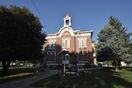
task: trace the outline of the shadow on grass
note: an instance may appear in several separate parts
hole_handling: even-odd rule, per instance
[[[72,77],[68,77],[70,76],[64,77],[59,75],[55,75],[50,77],[46,79],[41,80],[31,85],[32,86],[44,87],[49,88],[130,88],[132,87],[132,83],[131,82],[121,78],[120,76],[119,78],[120,73],[119,72],[115,72],[111,71],[99,70],[101,71],[88,71],[85,73],[81,72],[79,77],[78,78]]]
[[[2,74],[2,70],[0,68],[0,84],[12,81],[23,79],[25,79],[36,75],[35,72],[36,72],[36,68],[12,68],[14,69],[9,69],[7,74]]]
[[[128,71],[132,71],[132,66],[131,68],[127,68]]]
[[[37,68],[30,67],[32,68],[12,68],[8,69],[7,73],[5,74],[2,73],[2,69],[0,69],[0,77],[12,75],[22,73],[29,73],[27,72],[31,73],[36,72]]]
[[[34,76],[34,74],[30,74],[28,75],[18,76],[6,78],[0,78],[0,84],[1,84],[13,81],[22,79],[26,79],[30,77]]]

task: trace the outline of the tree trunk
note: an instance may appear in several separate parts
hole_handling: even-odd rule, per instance
[[[118,61],[116,61],[115,70],[116,71],[120,70],[119,69],[119,65]]]
[[[115,70],[115,71],[119,71],[118,70],[119,65],[118,67],[118,61],[116,60],[114,60]]]
[[[115,67],[115,71],[118,71],[118,67],[116,65]]]
[[[2,60],[2,67],[3,67],[2,71],[3,75],[6,75],[9,67],[10,65],[10,61],[8,60]]]

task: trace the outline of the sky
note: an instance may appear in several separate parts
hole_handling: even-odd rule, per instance
[[[58,32],[61,27],[63,27],[63,19],[67,13],[68,14],[72,17],[72,26],[74,30],[93,30],[93,39],[96,43],[98,37],[96,36],[107,23],[110,16],[113,16],[119,19],[123,24],[127,29],[128,27],[128,32],[132,32],[132,0],[0,0],[0,5],[10,6],[11,5],[16,5],[21,7],[25,7],[31,10],[32,13],[39,17],[41,23],[44,27],[43,30],[47,33],[54,33]]]

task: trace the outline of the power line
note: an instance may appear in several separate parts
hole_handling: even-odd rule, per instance
[[[33,5],[35,8],[40,18],[41,18],[42,24],[44,23],[43,17],[41,15],[39,9],[38,9],[36,4],[35,4],[34,0],[31,0]],[[42,26],[44,26],[43,24]]]

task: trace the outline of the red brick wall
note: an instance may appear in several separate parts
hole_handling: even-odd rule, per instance
[[[56,39],[56,49],[52,49],[54,50],[50,49],[49,51],[48,46],[49,42],[48,44],[48,38],[47,41],[45,44],[45,48],[46,46],[45,50],[47,54],[45,57],[47,60],[48,61],[52,61],[52,60],[57,62],[57,59],[62,56],[58,56],[58,55],[62,50],[63,52],[62,45],[62,38],[68,37],[72,38],[70,40],[70,48],[67,48],[66,50],[71,53],[75,53],[71,55],[72,59],[71,57],[72,60],[77,60],[79,56],[79,60],[82,61],[88,61],[88,60],[92,61],[93,56],[92,41],[91,36],[87,35],[89,36],[85,36],[87,37],[87,41],[86,42],[87,46],[84,50],[84,47],[83,49],[79,48],[79,43],[77,37],[73,36],[70,36],[72,35],[68,32],[70,31],[65,31],[62,35],[61,37],[55,37]],[[55,51],[56,53],[56,55],[52,54],[49,54],[50,51],[50,53]]]

